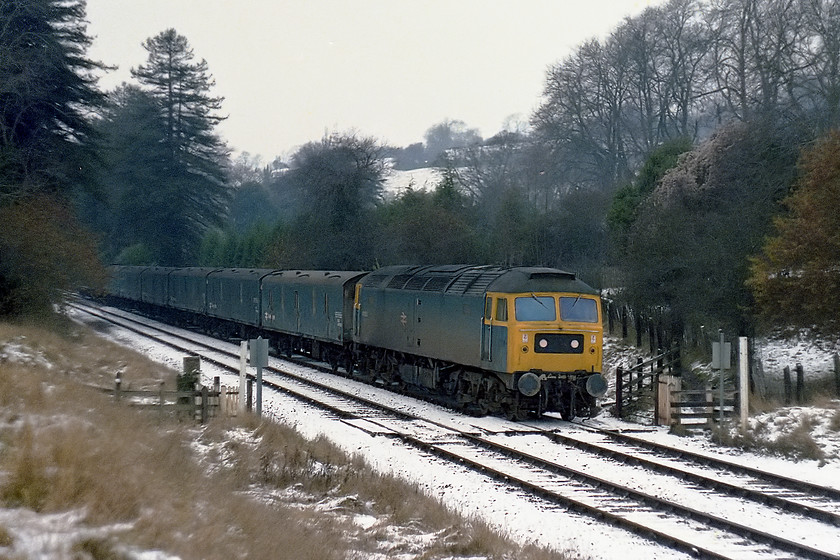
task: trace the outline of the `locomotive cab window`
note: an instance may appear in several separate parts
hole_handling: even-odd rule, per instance
[[[556,320],[556,312],[554,298],[550,296],[538,296],[532,295],[525,297],[517,297],[515,301],[515,316],[518,321],[552,321]]]
[[[579,297],[560,297],[560,305],[561,317],[564,321],[594,323],[598,323],[598,313],[597,304],[594,299],[583,298]]]
[[[496,310],[495,319],[499,321],[507,321],[508,319],[507,300],[500,298],[496,300]]]
[[[490,297],[486,297],[485,300],[484,318],[488,321],[492,319],[492,305],[493,299]]]

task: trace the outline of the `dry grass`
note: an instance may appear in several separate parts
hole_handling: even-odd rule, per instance
[[[833,432],[840,432],[840,408],[832,414],[829,424],[828,429]]]
[[[116,370],[132,387],[157,386],[160,379],[173,387],[175,373],[77,327],[59,323],[46,330],[27,324],[0,324],[0,507],[26,509],[43,513],[81,511],[86,527],[123,526],[102,537],[81,536],[72,546],[71,557],[102,559],[128,558],[126,551],[156,549],[187,559],[244,557],[306,560],[372,556],[433,559],[458,557],[545,560],[563,557],[531,546],[522,550],[478,521],[461,519],[413,487],[371,471],[360,457],[348,458],[325,438],[307,442],[290,428],[260,421],[251,415],[241,419],[216,419],[205,428],[113,403],[110,397],[89,385],[111,387]],[[0,558],[14,546],[15,532],[0,525]],[[375,523],[364,528],[354,520],[357,515],[373,516]],[[435,535],[432,539],[410,539],[412,535]]]
[[[786,421],[783,413],[776,416],[776,424],[782,424],[772,427],[761,421],[754,422],[751,428],[746,430],[735,429],[731,426],[726,426],[722,428],[715,426],[712,431],[712,441],[720,445],[771,454],[795,460],[813,460],[822,461],[826,460],[826,454],[814,438],[812,434],[816,428],[815,419],[806,413],[796,419],[791,418]],[[832,418],[832,423],[839,415],[835,414]]]

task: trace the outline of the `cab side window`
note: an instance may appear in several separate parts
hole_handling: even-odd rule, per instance
[[[499,321],[508,321],[507,299],[496,299],[496,312],[495,319]]]
[[[490,297],[485,298],[484,318],[488,321],[492,319],[492,305],[493,299]]]

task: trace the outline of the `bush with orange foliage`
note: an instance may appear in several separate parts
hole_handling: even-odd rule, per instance
[[[0,207],[0,315],[38,314],[51,311],[53,304],[61,301],[65,291],[86,287],[99,288],[105,280],[105,271],[98,257],[95,238],[80,225],[68,204],[53,195],[38,194],[16,199]]]
[[[762,256],[753,259],[748,284],[753,290],[760,315],[774,327],[814,328],[827,334],[840,334],[840,211],[840,131],[835,130],[823,137],[809,150],[803,153],[800,164],[801,176],[792,193],[785,201],[789,213],[775,220],[777,234],[766,241]]]

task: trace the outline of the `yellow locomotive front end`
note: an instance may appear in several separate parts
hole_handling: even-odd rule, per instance
[[[565,417],[572,417],[584,412],[592,412],[598,399],[606,393],[606,382],[602,375],[603,345],[603,332],[600,299],[597,295],[576,293],[536,292],[532,293],[487,293],[488,297],[495,302],[495,319],[504,318],[507,334],[506,340],[507,372],[513,375],[515,385],[524,398],[538,401],[537,408],[541,411],[558,411]],[[501,309],[506,309],[501,315],[497,312]]]

